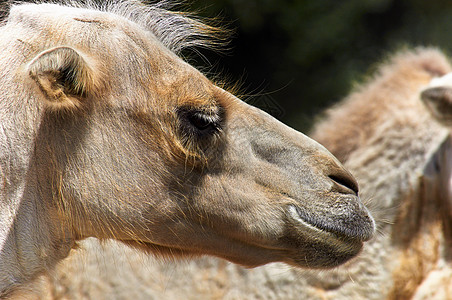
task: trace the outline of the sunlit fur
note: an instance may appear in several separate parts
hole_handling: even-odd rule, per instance
[[[313,136],[322,142],[350,168],[360,182],[362,196],[369,202],[377,219],[378,231],[377,237],[370,241],[359,256],[346,264],[331,271],[298,271],[276,264],[250,270],[214,259],[207,258],[182,265],[156,263],[114,242],[101,247],[95,239],[84,242],[84,250],[74,255],[43,283],[43,290],[53,292],[56,297],[80,298],[87,293],[99,299],[124,299],[131,297],[138,299],[157,298],[236,299],[371,299],[452,299],[452,268],[450,264],[451,227],[451,192],[450,188],[452,143],[449,137],[449,129],[436,122],[420,99],[421,92],[430,87],[430,81],[452,71],[447,58],[440,51],[433,49],[419,49],[401,52],[388,58],[366,82],[356,87],[354,92],[342,102],[330,110],[314,129]],[[435,116],[441,111],[448,114],[450,109],[434,109]],[[444,88],[450,88],[447,81],[437,80]],[[449,119],[450,115],[444,115],[440,120]]]
[[[168,257],[216,256],[240,265],[255,267],[274,262],[282,262],[297,267],[325,269],[335,267],[356,256],[375,232],[375,222],[358,196],[358,187],[354,178],[331,153],[315,141],[283,124],[264,112],[247,104],[211,82],[201,73],[176,55],[181,49],[194,46],[215,46],[211,28],[185,15],[164,10],[165,2],[148,6],[136,1],[112,1],[99,4],[68,2],[64,5],[46,4],[26,4],[13,6],[0,29],[0,183],[0,297],[13,296],[33,288],[28,284],[41,275],[47,274],[85,239],[117,240],[147,254]]]

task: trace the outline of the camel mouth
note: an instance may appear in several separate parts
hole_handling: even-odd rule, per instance
[[[363,242],[370,240],[375,232],[375,223],[365,207],[360,205],[361,210],[356,213],[350,214],[348,219],[331,217],[327,218],[326,216],[314,217],[305,212],[302,208],[292,205],[288,206],[288,212],[290,216],[296,223],[296,227],[301,230],[312,234],[318,238],[324,239],[325,243],[339,246],[343,244],[348,248],[352,245],[356,245],[362,247]]]
[[[311,221],[301,209],[294,205],[288,206],[288,214],[291,219],[291,222],[294,229],[290,235],[291,244],[296,243],[298,251],[293,253],[292,258],[288,263],[292,265],[317,269],[329,269],[340,265],[357,256],[363,248],[364,243],[364,239],[357,235],[352,235],[329,228],[320,222]]]

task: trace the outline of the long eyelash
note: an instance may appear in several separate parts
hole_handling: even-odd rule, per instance
[[[218,116],[216,115],[208,115],[203,113],[195,112],[188,117],[189,121],[198,128],[201,129],[200,127],[206,127],[207,130],[209,128],[207,127],[211,127],[213,129],[217,129],[220,125],[218,121]]]
[[[198,144],[201,149],[210,144],[215,142],[222,133],[221,114],[220,116],[221,109],[217,109],[215,113],[211,107],[205,108],[182,107],[177,109],[176,113],[178,114],[180,121],[181,135],[181,139],[186,147],[192,148],[194,144]],[[206,128],[206,131],[196,129],[193,120],[193,115],[196,118],[201,118],[211,123],[211,128]]]

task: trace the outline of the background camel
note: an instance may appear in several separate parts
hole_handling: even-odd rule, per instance
[[[326,149],[306,136],[284,125],[265,113],[248,105],[214,84],[175,54],[184,47],[207,45],[212,28],[177,13],[170,13],[158,5],[146,6],[136,1],[103,2],[99,10],[89,5],[26,4],[13,6],[5,22],[0,28],[0,153],[0,297],[18,296],[22,287],[66,257],[79,241],[90,237],[118,240],[137,249],[165,257],[211,255],[251,267],[277,261],[301,267],[318,268],[334,267],[355,256],[374,232],[374,221],[360,201],[356,181]]]
[[[328,111],[325,118],[319,122],[312,135],[338,156],[357,177],[362,187],[362,193],[372,207],[378,221],[378,234],[364,248],[358,257],[331,271],[303,271],[290,269],[278,263],[250,270],[213,258],[204,258],[181,265],[170,262],[157,262],[115,242],[101,244],[96,240],[88,240],[67,260],[57,268],[54,274],[38,283],[49,298],[83,299],[87,295],[99,299],[263,299],[452,299],[452,269],[450,263],[451,215],[451,143],[449,126],[451,118],[450,80],[430,81],[452,71],[448,58],[433,48],[402,52],[388,59],[368,81],[360,86],[342,103]],[[422,101],[434,112],[434,118]]]

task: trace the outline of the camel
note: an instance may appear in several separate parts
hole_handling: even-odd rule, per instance
[[[211,255],[251,268],[276,261],[300,268],[331,268],[345,262],[358,254],[375,231],[375,222],[359,198],[356,180],[329,151],[308,137],[284,125],[264,112],[245,103],[212,82],[177,55],[185,47],[208,46],[214,29],[182,14],[169,12],[159,4],[147,6],[137,1],[119,1],[78,4],[71,1],[65,4],[19,4],[12,6],[0,28],[0,171],[2,184],[0,194],[0,298],[24,296],[31,281],[49,272],[86,238],[113,239],[143,252],[163,258]]]
[[[93,239],[88,240],[49,276],[40,280],[41,296],[51,299],[83,299],[85,294],[97,299],[352,299],[394,299],[439,300],[452,299],[451,232],[451,162],[452,140],[450,136],[452,95],[452,68],[446,56],[437,49],[419,48],[412,50],[404,50],[388,58],[371,78],[355,88],[351,95],[329,110],[314,128],[311,136],[321,142],[351,170],[360,183],[361,193],[376,219],[378,232],[374,238],[366,244],[361,254],[333,270],[309,270],[291,269],[277,262],[250,270],[213,258],[203,258],[182,264],[156,262],[116,242],[102,244]]]

